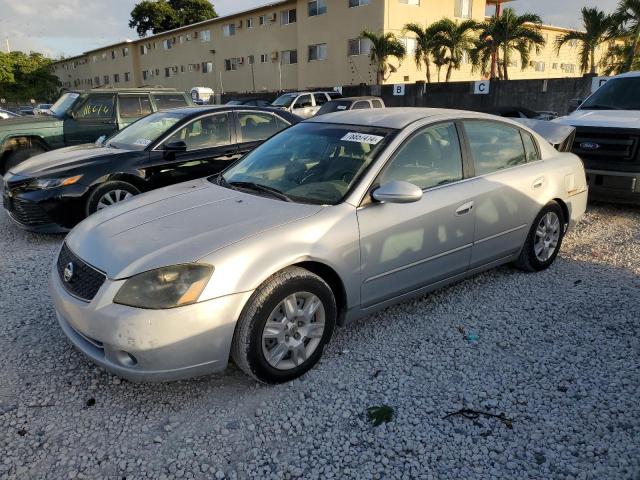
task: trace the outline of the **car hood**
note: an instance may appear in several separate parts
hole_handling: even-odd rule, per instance
[[[12,169],[10,173],[26,177],[50,176],[90,164],[94,164],[98,160],[113,161],[114,157],[130,153],[130,151],[108,147],[103,147],[92,144],[85,144],[64,148],[43,153],[27,160]]]
[[[16,117],[5,119],[0,124],[0,131],[6,132],[23,131],[26,127],[27,129],[36,128],[57,127],[63,121],[53,116],[39,117],[29,116],[31,117],[24,116]]]
[[[120,279],[163,266],[195,262],[210,253],[260,233],[315,214],[321,210],[322,206],[292,203],[232,190],[215,185],[205,179],[200,179],[153,191],[96,213],[79,224],[67,237],[66,243],[80,258],[106,273],[109,278]]]
[[[553,120],[553,122],[577,127],[581,126],[590,127],[602,127],[636,129],[640,128],[640,110],[577,110],[568,116]]]

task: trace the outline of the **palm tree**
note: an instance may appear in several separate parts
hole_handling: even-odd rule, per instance
[[[502,57],[500,72],[500,78],[508,80],[508,68],[512,51],[517,51],[520,57],[523,70],[528,66],[531,50],[535,48],[537,53],[546,43],[540,29],[542,21],[539,15],[527,13],[518,16],[512,8],[506,8],[500,17],[494,16],[479,25],[480,35],[475,47],[470,54],[475,68],[480,68],[483,74],[487,74],[493,58],[498,59]]]
[[[580,43],[580,67],[583,74],[588,71],[592,74],[596,75],[596,51],[599,46],[610,38],[610,34],[611,18],[596,7],[592,8],[587,7],[583,7],[581,11],[584,31],[571,31],[562,36],[558,37],[556,44],[556,49],[559,54],[561,47],[571,41],[576,41]]]
[[[631,70],[636,59],[639,54],[638,50],[640,46],[640,0],[619,0],[618,6],[612,16],[612,20],[611,35],[620,38],[624,38],[629,45],[625,52],[625,60],[623,68],[623,72],[627,72]]]
[[[406,55],[406,46],[392,33],[388,33],[380,35],[365,30],[360,34],[361,38],[367,38],[371,43],[370,59],[376,70],[377,84],[380,85],[388,78],[387,74],[390,69],[397,69],[389,66],[389,57],[395,57],[401,63]]]
[[[459,69],[463,58],[464,54],[471,51],[475,44],[475,37],[471,34],[478,28],[478,24],[472,20],[468,20],[458,23],[446,17],[441,20],[434,23],[431,27],[435,33],[433,41],[436,49],[443,50],[445,57],[447,67],[446,82],[450,82],[451,74],[454,69]]]
[[[633,56],[632,51],[633,45],[627,40],[624,44],[612,42],[609,47],[606,53],[602,58],[600,65],[603,70],[604,75],[617,75],[626,71],[632,70],[640,70],[640,56],[637,55]],[[633,57],[632,65],[629,70],[627,70],[628,66],[628,58]]]
[[[433,25],[423,28],[420,24],[414,23],[408,23],[403,30],[403,34],[410,32],[414,34],[416,38],[416,48],[414,54],[414,61],[419,71],[424,63],[425,66],[427,83],[431,83],[431,65],[436,45],[435,39],[437,32]]]
[[[440,76],[442,67],[446,65],[448,61],[445,48],[440,47],[436,47],[433,52],[434,63],[436,67],[437,71],[437,80],[440,84]]]

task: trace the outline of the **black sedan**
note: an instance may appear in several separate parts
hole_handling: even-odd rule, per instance
[[[300,121],[299,117],[284,111],[259,107],[210,106],[185,108],[153,113],[137,121],[102,143],[75,146],[45,153],[32,158],[5,174],[3,204],[10,217],[23,228],[44,233],[65,232],[90,214],[143,192],[176,183],[217,173],[274,134]]]

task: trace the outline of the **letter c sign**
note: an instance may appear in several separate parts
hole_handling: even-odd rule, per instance
[[[489,94],[490,90],[490,82],[489,80],[486,80],[482,81],[476,81],[474,85],[474,94],[478,95],[482,95]]]

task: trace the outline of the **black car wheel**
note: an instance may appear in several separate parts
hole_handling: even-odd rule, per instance
[[[129,183],[121,181],[111,181],[103,184],[96,188],[90,195],[87,201],[86,214],[88,216],[100,210],[121,202],[141,193],[139,189],[133,185]]]
[[[26,160],[34,156],[45,152],[45,150],[39,147],[33,147],[29,148],[25,148],[19,149],[11,153],[6,160],[5,163],[4,173],[11,171],[15,167]]]
[[[555,260],[560,250],[566,226],[563,211],[559,204],[555,201],[549,203],[540,211],[532,225],[522,250],[518,259],[515,263],[517,267],[530,272],[541,271],[551,266]]]
[[[255,291],[247,303],[237,325],[232,345],[231,355],[235,363],[246,373],[260,381],[267,383],[280,383],[289,381],[302,375],[314,366],[322,356],[323,349],[330,339],[335,325],[337,313],[334,295],[328,284],[318,276],[302,268],[290,267],[274,275]]]

